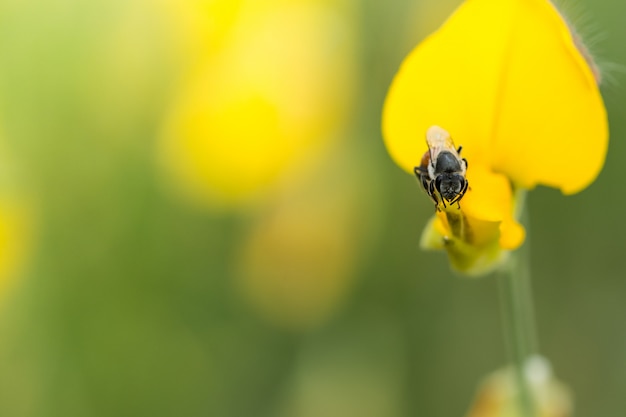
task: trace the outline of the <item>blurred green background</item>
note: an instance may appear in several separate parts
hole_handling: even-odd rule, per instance
[[[444,254],[421,252],[417,242],[433,207],[414,180],[390,161],[380,136],[380,114],[387,87],[404,56],[426,35],[438,27],[460,1],[342,1],[0,0],[0,250],[0,417],[94,416],[222,416],[227,417],[464,416],[482,377],[506,363],[495,278],[468,280],[452,274]],[[541,351],[573,392],[577,416],[623,417],[626,410],[626,274],[624,268],[626,197],[622,196],[626,97],[621,63],[626,62],[626,3],[615,0],[580,0],[564,9],[592,40],[591,48],[609,73],[603,91],[610,118],[611,140],[606,166],[597,181],[580,195],[568,197],[542,187],[529,194],[529,245]]]

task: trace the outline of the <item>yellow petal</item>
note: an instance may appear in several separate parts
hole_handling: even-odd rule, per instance
[[[608,129],[605,109],[593,74],[584,58],[576,47],[566,24],[551,4],[542,0],[515,1],[517,8],[510,33],[505,78],[499,102],[499,114],[496,119],[493,168],[505,173],[518,184],[526,188],[541,184],[559,188],[566,194],[578,192],[590,184],[596,177],[603,166],[608,143]]]
[[[501,221],[512,216],[512,202],[513,196],[509,180],[503,175],[493,173],[481,165],[474,164],[467,170],[467,177],[470,189],[466,193],[460,203],[465,214],[469,217],[487,221]]]
[[[576,192],[588,185],[597,175],[603,164],[607,146],[608,131],[605,110],[591,71],[573,42],[568,28],[551,4],[545,0],[470,0],[465,2],[439,30],[416,48],[404,62],[390,89],[383,112],[383,132],[388,150],[398,164],[410,173],[426,150],[424,135],[430,125],[439,125],[449,131],[457,146],[462,144],[464,155],[472,165],[478,163],[488,165],[525,187],[543,184],[560,188],[567,193]]]
[[[496,110],[496,96],[502,77],[502,66],[506,48],[505,35],[509,30],[514,1],[488,0],[473,0],[463,4],[441,29],[421,43],[404,61],[390,88],[383,111],[383,134],[389,153],[399,165],[410,172],[427,149],[424,138],[426,130],[433,125],[441,126],[450,133],[457,146],[462,145],[464,154],[472,164],[489,158],[490,142]]]
[[[499,227],[500,233],[499,241],[499,245],[502,249],[511,250],[517,249],[520,245],[524,242],[526,233],[524,228],[516,221],[512,219],[509,219],[502,222]]]

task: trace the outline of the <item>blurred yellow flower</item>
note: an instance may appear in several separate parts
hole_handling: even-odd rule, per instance
[[[0,295],[2,295],[22,268],[30,234],[30,215],[23,205],[14,201],[0,201]]]
[[[237,289],[253,310],[273,324],[296,330],[309,329],[325,322],[340,308],[353,286],[358,256],[369,240],[375,222],[365,203],[363,177],[355,167],[351,151],[333,149],[320,159],[316,158],[291,171],[288,180],[281,184],[277,199],[258,215],[250,231],[245,238],[235,262]]]
[[[250,308],[273,324],[294,329],[309,328],[323,322],[339,307],[351,288],[357,254],[362,245],[354,220],[363,212],[359,198],[361,178],[355,179],[355,170],[340,141],[346,129],[357,78],[354,3],[343,0],[271,0],[262,2],[251,0],[160,0],[171,14],[182,59],[182,77],[163,127],[160,157],[174,188],[194,203],[210,207],[233,207],[261,201],[264,209],[255,211],[233,264],[236,288]]]
[[[273,184],[291,167],[300,163],[304,156],[314,154],[338,134],[346,119],[354,81],[354,60],[353,20],[341,2],[333,1],[267,2],[218,0],[188,3],[196,7],[196,13],[181,13],[185,22],[198,29],[186,29],[187,35],[201,38],[196,42],[188,42],[188,51],[195,55],[165,124],[162,154],[165,165],[177,181],[176,186],[201,203],[228,205],[248,200]]]
[[[14,163],[9,156],[9,151],[4,142],[0,141],[0,300],[10,289],[12,285],[22,272],[25,266],[27,257],[30,251],[33,229],[33,210],[29,200],[24,196],[24,192],[16,186],[15,180],[16,176]]]
[[[462,200],[460,211],[456,205],[436,214],[422,236],[422,245],[428,248],[446,249],[454,269],[471,274],[480,274],[498,265],[508,251],[519,247],[524,242],[524,230],[515,219],[520,205],[519,190],[542,185],[558,188],[567,195],[585,189],[596,177],[603,166],[608,143],[608,130],[606,113],[593,71],[564,20],[548,0],[469,0],[462,4],[442,27],[418,46],[405,60],[388,93],[383,114],[383,133],[387,148],[393,159],[405,170],[412,173],[427,150],[425,135],[430,126],[437,125],[448,131],[469,162],[467,177],[470,188]]]
[[[571,397],[568,388],[554,377],[549,362],[540,356],[530,357],[526,363],[525,372],[533,399],[537,417],[567,417],[571,415],[573,406]],[[521,417],[519,409],[519,401],[515,374],[513,368],[506,368],[497,371],[487,377],[481,386],[475,398],[474,403],[466,417]]]

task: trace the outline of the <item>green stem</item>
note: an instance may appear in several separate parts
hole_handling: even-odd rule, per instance
[[[537,342],[531,293],[527,246],[512,256],[507,266],[500,274],[500,282],[501,302],[503,313],[503,326],[510,357],[514,365],[518,396],[520,415],[524,417],[536,417],[536,406],[533,395],[525,370],[527,361],[537,350]]]

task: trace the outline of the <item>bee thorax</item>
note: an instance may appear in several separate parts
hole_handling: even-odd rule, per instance
[[[453,173],[461,171],[462,167],[459,158],[454,155],[448,151],[443,151],[438,155],[435,167],[435,174],[446,173]]]

